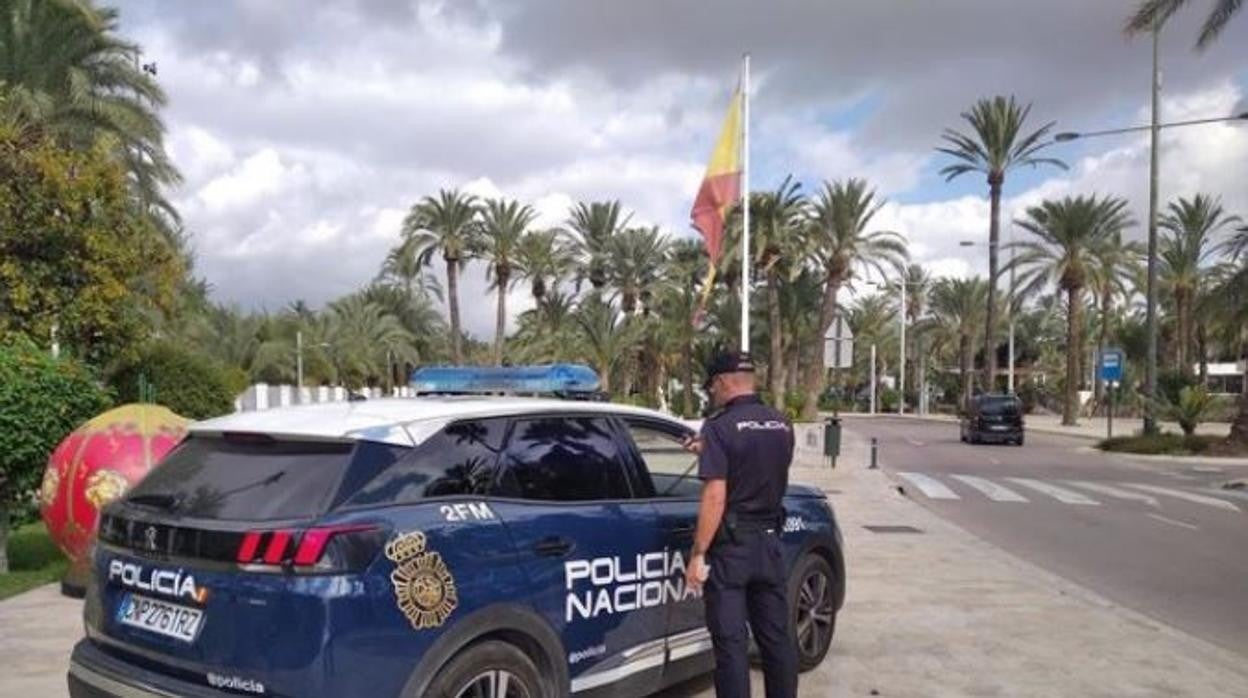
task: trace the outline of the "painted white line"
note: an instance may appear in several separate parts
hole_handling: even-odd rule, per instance
[[[1175,525],[1193,530],[1199,530],[1197,526],[1189,523],[1172,519],[1153,513],[1149,513],[1148,516],[1157,520],[1174,525]]]
[[[1026,478],[1011,477],[1006,479],[1054,498],[1064,503],[1083,505],[1099,505],[1099,502],[1075,491],[1057,486],[1043,481]]]
[[[958,495],[938,480],[920,473],[908,472],[898,472],[897,475],[905,479],[920,489],[925,496],[931,499],[961,499]]]
[[[1164,495],[1229,511],[1240,512],[1240,508],[1231,502],[1213,497],[1154,485],[1134,483],[1120,483],[1126,486],[1143,491]]]
[[[906,441],[912,445],[917,447],[921,447],[925,445],[925,442],[914,439],[907,436],[902,438]]]
[[[1016,492],[985,478],[967,475],[953,474],[950,476],[979,491],[994,501],[1001,502],[1028,502],[1026,498]]]
[[[1149,495],[1131,491],[1096,482],[1071,480],[1067,480],[1066,483],[1086,490],[1117,498],[1141,502],[1158,508],[1159,504],[1156,498]]]
[[[990,457],[989,459],[992,464],[996,466],[1000,466],[1002,463],[1000,460],[994,457]]]

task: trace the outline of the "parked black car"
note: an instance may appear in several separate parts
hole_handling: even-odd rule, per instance
[[[1020,446],[1024,444],[1024,430],[1023,409],[1021,401],[1013,395],[994,394],[978,395],[972,399],[967,411],[963,413],[960,422],[960,437],[962,441],[974,444],[984,442],[1013,443]]]

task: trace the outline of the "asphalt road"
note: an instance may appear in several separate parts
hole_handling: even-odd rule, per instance
[[[1089,588],[1121,604],[1248,657],[1248,496],[1217,489],[1222,481],[1248,475],[1248,467],[1225,466],[1222,472],[1207,472],[1209,465],[1133,459],[1092,451],[1087,440],[1028,432],[1026,446],[964,445],[959,440],[957,425],[906,419],[875,418],[846,420],[846,428],[879,441],[880,464],[909,496],[954,523],[1018,557]]]

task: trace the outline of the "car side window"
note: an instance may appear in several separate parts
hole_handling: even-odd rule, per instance
[[[646,468],[652,475],[659,474],[680,475],[688,471],[696,456],[684,448],[679,435],[649,424],[628,421],[626,425]]]
[[[625,472],[622,454],[609,422],[602,417],[546,417],[516,420],[505,455],[503,471],[496,492],[500,496],[549,501],[588,501],[632,498],[632,494]]]
[[[358,506],[410,502],[430,497],[466,494],[486,494],[493,482],[506,428],[506,419],[461,420],[450,424],[399,460],[375,475],[347,500],[347,506]]]

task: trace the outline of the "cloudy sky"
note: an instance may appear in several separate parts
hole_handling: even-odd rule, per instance
[[[969,175],[948,184],[940,176],[939,133],[977,98],[1004,92],[1034,103],[1031,120],[1077,131],[1148,123],[1150,41],[1124,38],[1120,27],[1137,0],[1024,0],[682,1],[501,0],[282,2],[275,0],[219,0],[213,3],[120,0],[122,33],[140,42],[169,94],[169,146],[187,181],[173,196],[193,237],[199,267],[219,301],[274,310],[297,298],[318,305],[368,282],[399,235],[400,220],[411,203],[443,186],[519,198],[538,208],[542,224],[559,224],[573,201],[619,198],[639,222],[660,224],[673,235],[690,235],[688,211],[745,51],[752,54],[752,188],[771,188],[791,172],[812,192],[825,180],[865,176],[890,200],[878,223],[908,235],[913,256],[942,274],[967,274],[986,269],[985,248],[958,248],[959,240],[986,240],[988,207],[983,179]],[[1248,16],[1238,17],[1215,46],[1198,54],[1192,45],[1208,2],[1197,2],[1167,28],[1162,43],[1165,122],[1248,112]],[[1006,215],[1047,197],[1092,192],[1125,196],[1142,222],[1147,199],[1147,134],[1075,141],[1053,149],[1072,169],[1018,172],[1006,182]],[[1202,191],[1221,196],[1230,210],[1248,214],[1248,122],[1191,127],[1164,132],[1161,194],[1164,199]],[[482,270],[473,268],[463,291],[467,331],[486,338],[493,329]]]

